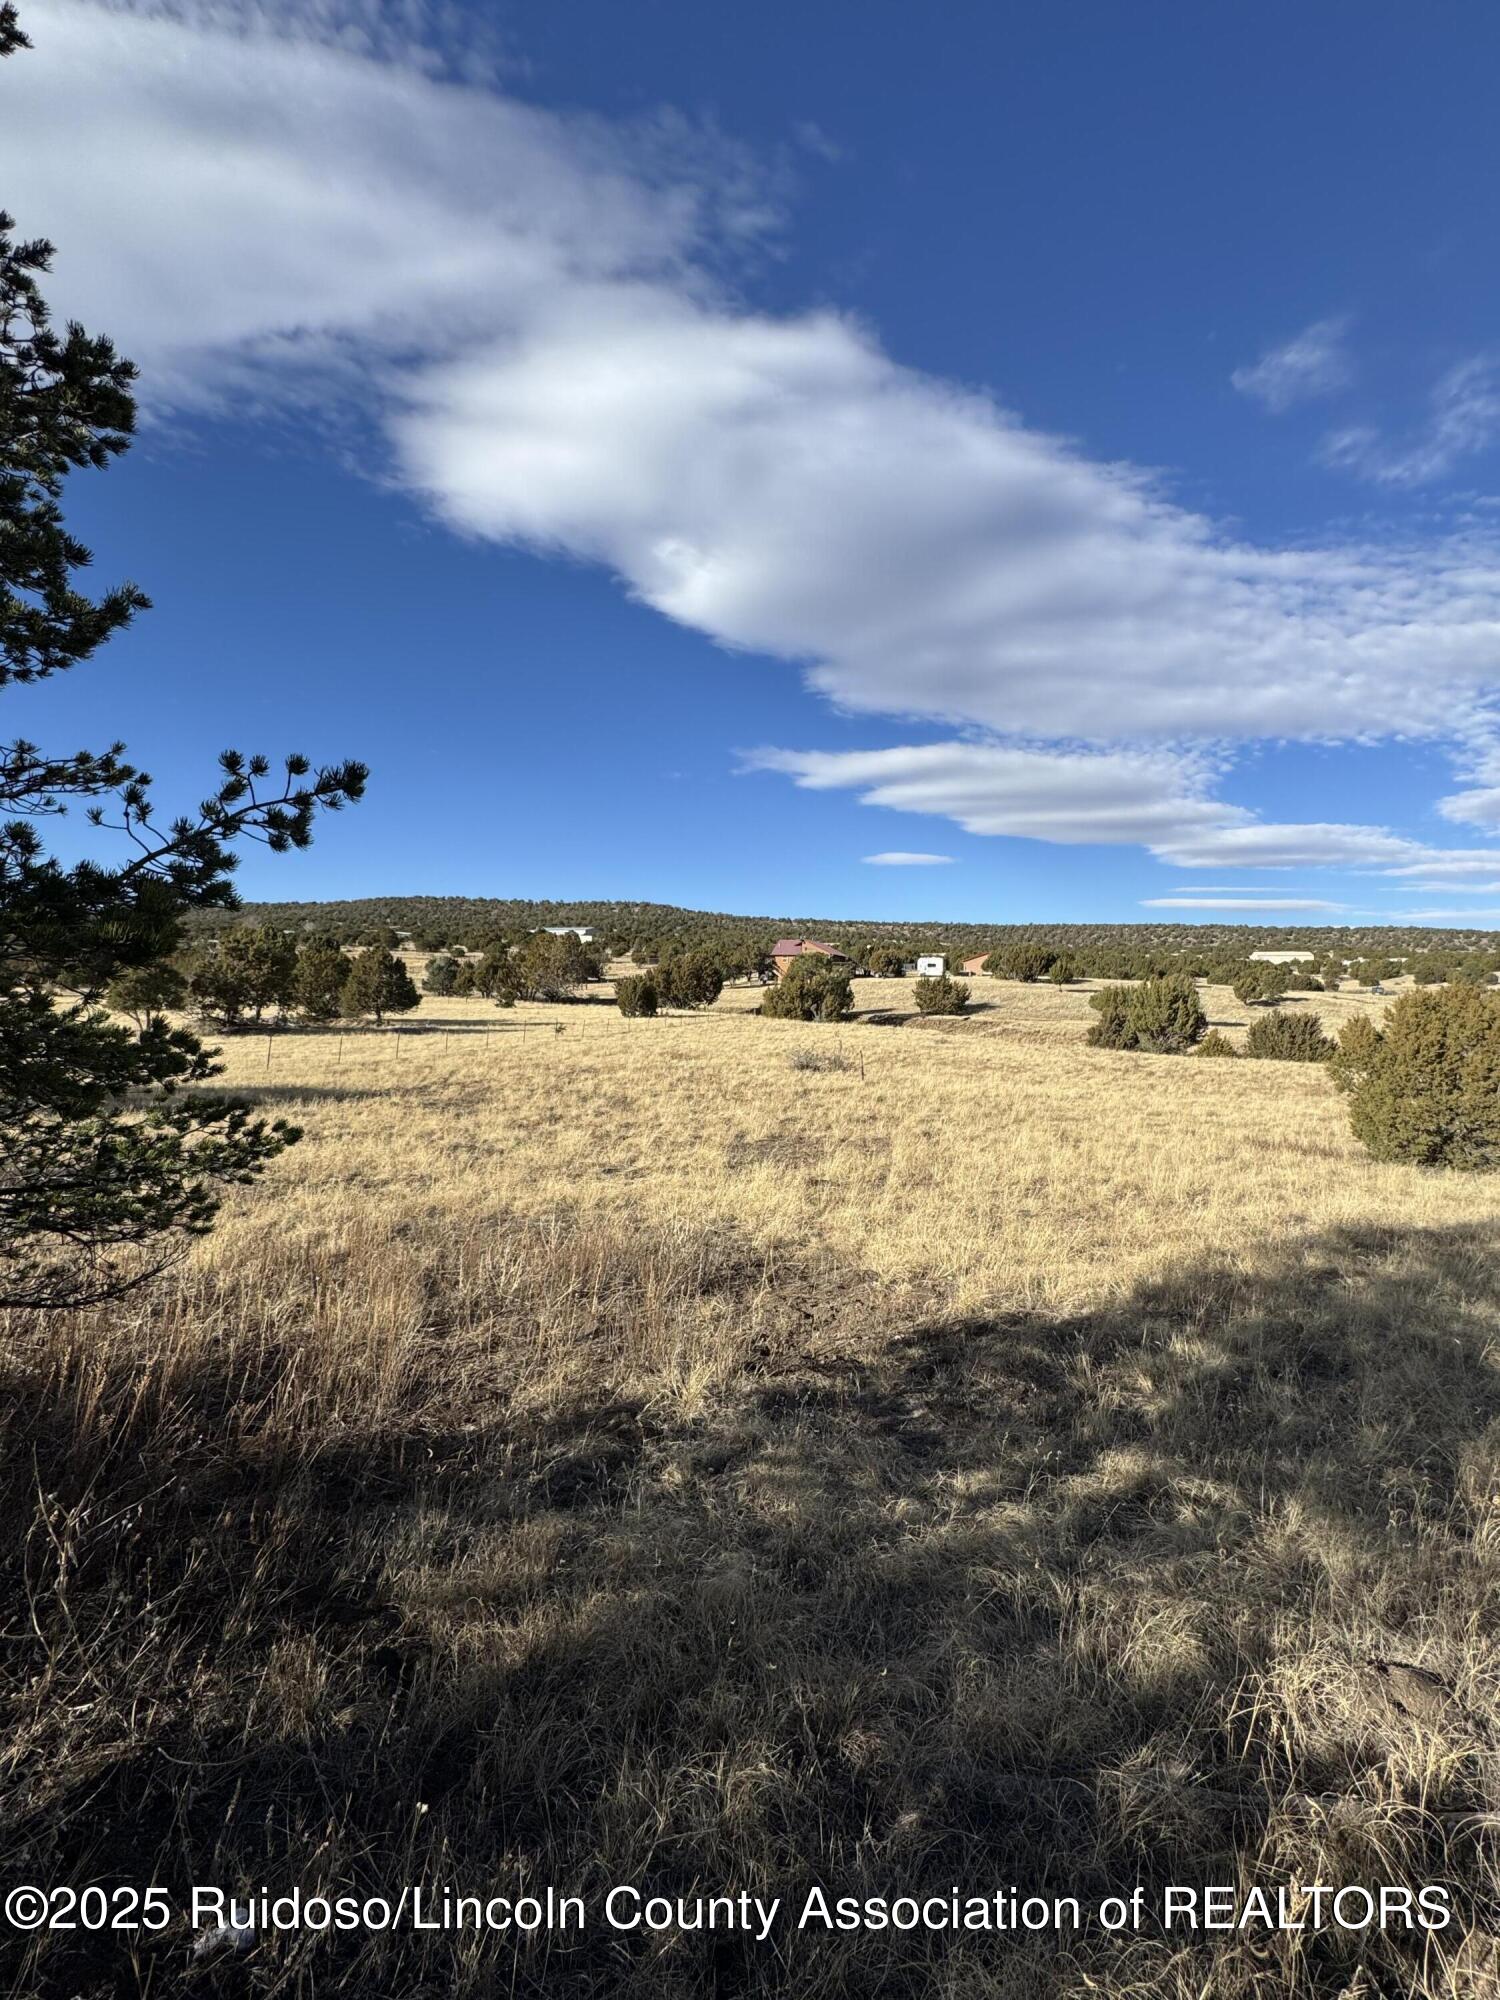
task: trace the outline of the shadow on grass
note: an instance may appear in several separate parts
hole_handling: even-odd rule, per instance
[[[4,1689],[14,1730],[0,1853],[7,1879],[395,1890],[418,1881],[486,1895],[552,1887],[587,1899],[587,1928],[533,1940],[436,1934],[281,1939],[194,1973],[183,1936],[7,1938],[18,1992],[102,1994],[915,1995],[1450,1995],[1491,1990],[1464,1932],[1485,1928],[1496,1819],[1493,1614],[1499,1276],[1488,1231],[1409,1229],[1296,1241],[1253,1268],[1199,1267],[1090,1315],[881,1325],[870,1297],[811,1342],[763,1342],[726,1393],[691,1421],[639,1389],[526,1405],[442,1348],[397,1393],[300,1406],[295,1342],[98,1375],[85,1358],[6,1356]],[[1102,1894],[1245,1881],[1449,1882],[1461,1920],[1442,1941],[1395,1932],[1117,1938],[796,1931],[795,1913],[813,1882],[835,1895]],[[616,1881],[670,1896],[748,1890],[789,1900],[768,1945],[736,1932],[612,1932],[600,1904]]]

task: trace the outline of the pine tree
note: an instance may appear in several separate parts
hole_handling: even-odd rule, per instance
[[[223,1189],[251,1179],[298,1134],[282,1121],[266,1122],[229,1099],[175,1088],[216,1074],[210,1051],[156,1013],[133,1030],[109,1019],[99,1003],[116,979],[160,966],[179,948],[181,915],[191,907],[233,908],[234,842],[249,836],[278,852],[308,844],[316,814],[359,798],[367,773],[354,762],[313,773],[305,757],[287,758],[284,781],[268,783],[268,760],[225,751],[216,788],[196,811],[158,825],[148,775],[125,762],[123,745],[57,757],[20,738],[0,748],[0,1131],[0,1305],[54,1306],[106,1299],[166,1262],[182,1239],[210,1228]],[[63,485],[74,470],[105,468],[127,448],[134,428],[133,365],[79,326],[55,331],[39,283],[50,267],[51,245],[17,239],[11,218],[0,214],[0,690],[76,667],[149,605],[138,587],[124,582],[92,598],[78,586],[90,552],[63,526]],[[63,864],[46,855],[38,822],[86,800],[91,823],[120,835],[127,858]],[[0,57],[26,47],[12,5],[0,6]]]
[[[274,925],[231,928],[196,965],[189,984],[202,1014],[224,1028],[260,1025],[268,1008],[286,1009],[294,1002],[296,981],[297,948],[293,937]]]
[[[172,964],[163,962],[134,968],[122,972],[110,985],[106,994],[107,1005],[113,1012],[123,1014],[132,1019],[138,1029],[147,1029],[170,1009],[181,1008],[188,996],[188,982]]]
[[[342,1010],[351,1017],[373,1015],[378,1026],[386,1014],[410,1012],[420,1005],[421,997],[402,960],[381,946],[369,946],[351,962],[342,990]]]
[[[296,954],[291,990],[292,1002],[304,1019],[315,1023],[337,1020],[343,1012],[343,990],[351,963],[338,945],[330,939],[312,939],[302,945]]]

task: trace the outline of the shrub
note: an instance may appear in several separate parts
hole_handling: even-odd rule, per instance
[[[447,953],[431,958],[426,970],[423,982],[424,992],[445,998],[454,994],[457,986],[459,967],[455,959]]]
[[[1195,1057],[1206,1058],[1227,1058],[1240,1059],[1240,1050],[1219,1029],[1210,1029],[1197,1046],[1194,1052]]]
[[[773,1018],[836,1022],[847,1019],[853,1012],[853,996],[848,974],[814,956],[795,958],[779,982],[766,993],[759,1010],[762,1015]]]
[[[1366,1039],[1362,1069],[1346,1071],[1353,1130],[1376,1158],[1483,1171],[1500,1169],[1500,999],[1480,989],[1462,985],[1413,990],[1390,1007],[1383,1030]]]
[[[1136,986],[1109,985],[1091,996],[1091,1004],[1101,1017],[1086,1037],[1092,1046],[1166,1054],[1184,1053],[1203,1039],[1207,1026],[1192,978],[1184,974],[1170,974],[1146,979]]]
[[[1101,1017],[1088,1031],[1086,1039],[1093,1046],[1122,1050],[1134,1048],[1136,1044],[1130,1025],[1130,1002],[1133,989],[1125,985],[1111,984],[1102,987],[1090,996],[1090,1005]]]
[[[1378,988],[1385,982],[1398,978],[1404,970],[1404,961],[1389,957],[1381,958],[1369,957],[1360,959],[1350,969],[1351,975],[1363,987]]]
[[[888,945],[881,945],[872,949],[868,955],[868,966],[872,976],[896,978],[902,976],[905,968],[905,960],[900,948]]]
[[[615,995],[620,1014],[632,1018],[654,1017],[658,1011],[659,995],[655,979],[649,974],[621,976],[615,983]]]
[[[1311,1062],[1326,1062],[1334,1056],[1337,1046],[1324,1032],[1321,1018],[1310,1013],[1261,1016],[1251,1024],[1244,1053],[1253,1058]]]
[[[1486,987],[1492,983],[1497,967],[1497,961],[1493,953],[1475,952],[1467,955],[1455,965],[1453,972],[1454,982]]]
[[[914,982],[913,993],[918,1012],[924,1015],[960,1015],[967,1009],[971,987],[944,974],[937,977],[920,977]]]
[[[1294,982],[1294,976],[1286,966],[1262,961],[1251,961],[1241,968],[1232,982],[1232,992],[1243,1005],[1273,1004],[1289,991]]]
[[[1046,946],[1030,942],[1020,942],[999,947],[984,960],[983,969],[1003,978],[1031,983],[1047,975],[1056,957],[1054,951]]]
[[[852,1060],[837,1050],[822,1050],[806,1048],[792,1051],[788,1065],[796,1072],[843,1072],[852,1070]]]
[[[1330,1076],[1340,1091],[1351,1092],[1362,1084],[1373,1064],[1382,1037],[1367,1016],[1360,1015],[1347,1020],[1340,1032],[1335,1052],[1330,1061]]]
[[[1203,1038],[1207,1025],[1192,978],[1183,974],[1171,974],[1146,980],[1131,990],[1129,1018],[1136,1046],[1145,1051],[1168,1054],[1184,1053]]]
[[[1084,976],[1080,963],[1070,954],[1065,952],[1055,958],[1046,975],[1051,982],[1059,986],[1077,981]]]
[[[351,1017],[373,1015],[378,1025],[386,1014],[408,1012],[419,1006],[421,997],[402,960],[381,946],[369,946],[350,963],[342,994],[342,1010]]]
[[[673,1007],[692,1009],[710,1006],[718,999],[724,984],[724,971],[715,954],[706,948],[701,948],[667,959],[660,968],[655,980],[660,1000]]]

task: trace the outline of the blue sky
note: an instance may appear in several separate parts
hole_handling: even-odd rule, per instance
[[[1491,99],[1500,19],[1468,6],[1140,5],[709,7],[672,0],[474,7],[367,0],[37,0],[22,16],[37,47],[0,71],[0,185],[23,230],[56,239],[55,304],[116,337],[142,364],[143,436],[118,467],[74,480],[69,513],[105,577],[134,575],[158,607],[81,672],[14,696],[8,728],[64,748],[123,735],[169,802],[198,797],[223,744],[369,761],[370,797],[302,857],[246,860],[243,891],[289,898],[398,892],[631,897],[766,913],[1132,921],[1151,914],[1500,923],[1500,327],[1494,254],[1500,205]]]

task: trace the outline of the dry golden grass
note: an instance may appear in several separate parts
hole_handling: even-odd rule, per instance
[[[0,1872],[12,1879],[311,1884],[602,1887],[878,1894],[1005,1886],[1092,1898],[1142,1882],[1448,1882],[1459,1919],[1447,1934],[1007,1939],[972,1935],[666,1934],[269,1940],[213,1974],[215,1993],[906,1996],[1464,1996],[1497,1991],[1486,1934],[1496,1908],[1499,1188],[1367,1160],[1319,1068],[1120,1055],[1083,1048],[1087,995],[977,980],[971,1019],[825,1028],[747,1019],[759,995],[732,988],[708,1016],[627,1023],[603,1000],[549,1009],[428,1001],[403,1033],[289,1035],[228,1043],[229,1080],[306,1126],[307,1137],[168,1280],[107,1313],[9,1326],[4,1350],[9,1611],[0,1663],[11,1736]],[[58,1938],[18,1962],[16,1990],[85,1995],[205,1991],[178,1929],[153,1942]],[[862,1015],[909,1013],[906,982],[859,983]],[[1382,1004],[1348,992],[1306,1001],[1331,1020]],[[1216,990],[1208,1014],[1243,1031],[1247,1010]],[[794,1068],[806,1047],[841,1053],[844,1069]]]

